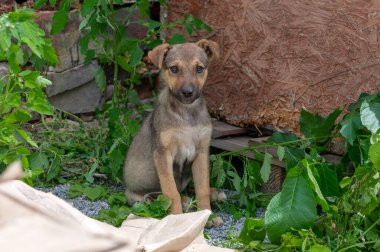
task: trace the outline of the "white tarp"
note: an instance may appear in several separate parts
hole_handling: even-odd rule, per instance
[[[207,210],[177,215],[170,215],[161,220],[150,218],[143,218],[131,215],[125,220],[119,229],[105,223],[89,218],[66,202],[51,194],[39,191],[18,180],[8,180],[19,174],[20,166],[15,165],[0,177],[0,251],[5,252],[34,252],[55,251],[53,252],[73,251],[83,252],[110,251],[184,251],[188,252],[193,251],[227,252],[234,250],[209,246],[203,237],[203,229],[211,212]]]

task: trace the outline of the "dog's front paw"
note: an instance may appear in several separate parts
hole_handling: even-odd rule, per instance
[[[173,202],[170,208],[170,214],[181,214],[183,213],[182,209],[182,205],[180,200],[179,202]]]
[[[226,195],[223,191],[219,191],[215,188],[211,188],[210,193],[211,191],[211,198],[210,196],[212,202],[223,202],[227,200],[227,196]]]
[[[218,216],[216,217],[211,220],[207,221],[206,226],[207,228],[218,227],[222,225],[223,225],[223,221],[221,217]]]

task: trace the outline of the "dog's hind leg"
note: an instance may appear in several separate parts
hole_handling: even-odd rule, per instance
[[[144,195],[141,195],[131,191],[127,189],[126,189],[125,193],[127,198],[128,205],[132,206],[135,202],[143,202],[144,200]]]

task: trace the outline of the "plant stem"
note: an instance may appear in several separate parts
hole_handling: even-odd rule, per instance
[[[346,251],[351,248],[357,247],[362,245],[375,243],[378,241],[366,241],[368,242],[364,242],[351,245],[339,250],[338,251],[338,252],[342,252]]]
[[[285,142],[268,144],[268,143],[256,146],[251,146],[245,147],[239,150],[234,151],[224,152],[218,155],[222,156],[235,155],[239,154],[253,150],[264,148],[280,146],[301,142],[309,140],[325,138],[332,138],[340,136],[338,135],[330,135],[328,136],[322,136],[307,138],[299,139]]]
[[[119,92],[120,86],[119,88],[118,74],[119,70],[118,68],[117,57],[118,53],[116,41],[117,41],[117,28],[115,16],[116,14],[114,7],[114,1],[110,0],[110,2],[111,18],[110,16],[112,26],[116,28],[113,32],[113,42],[114,40],[112,52],[113,53],[112,58],[113,56],[112,62],[113,60],[114,68],[113,80],[114,88],[112,98],[112,102],[113,106],[115,106],[117,102],[117,97]]]

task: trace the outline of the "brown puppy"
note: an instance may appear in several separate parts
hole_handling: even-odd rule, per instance
[[[205,101],[202,95],[202,89],[206,80],[210,61],[219,56],[219,48],[217,43],[203,39],[195,43],[189,43],[174,45],[164,44],[157,47],[148,53],[148,57],[160,70],[160,80],[163,87],[159,95],[155,110],[147,117],[138,134],[133,141],[129,149],[124,167],[124,174],[126,185],[126,194],[129,204],[142,200],[144,195],[153,192],[161,192],[166,195],[172,200],[171,213],[176,214],[182,213],[180,192],[184,190],[193,175],[197,204],[199,209],[210,209],[209,162],[209,146],[212,129],[211,119],[208,113]],[[221,225],[222,221],[220,217],[216,217],[211,225]]]

